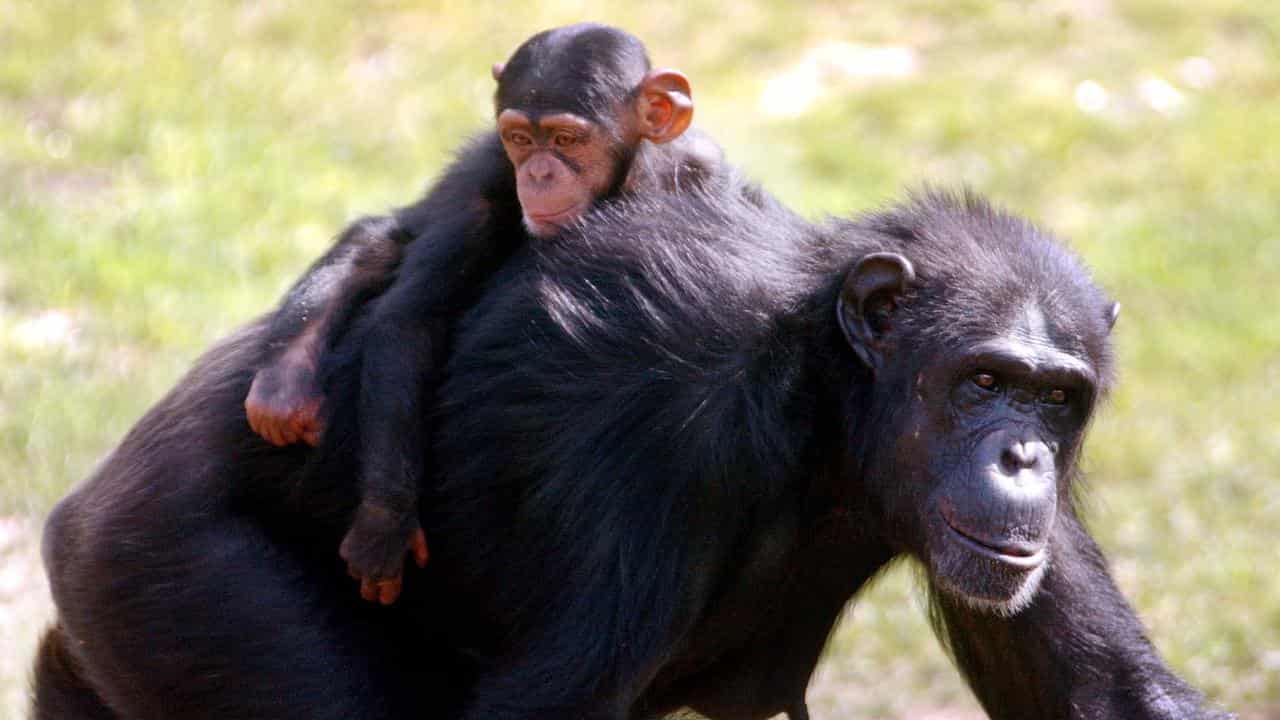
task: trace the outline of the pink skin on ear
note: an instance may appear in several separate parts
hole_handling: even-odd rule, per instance
[[[693,104],[689,80],[679,71],[668,69],[652,70],[641,83],[641,90],[637,107],[642,136],[657,144],[669,142],[681,136],[692,122]]]

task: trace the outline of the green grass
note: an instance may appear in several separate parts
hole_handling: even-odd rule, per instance
[[[0,466],[0,514],[39,517],[107,451],[206,345],[269,306],[346,221],[412,199],[465,135],[491,121],[489,67],[537,29],[584,19],[606,19],[643,37],[659,64],[681,67],[695,82],[699,124],[722,140],[730,157],[789,203],[808,214],[847,213],[890,200],[911,185],[967,183],[1071,239],[1124,308],[1117,332],[1122,382],[1092,432],[1088,454],[1092,526],[1168,661],[1212,697],[1238,709],[1280,707],[1280,143],[1280,5],[1244,1],[820,2],[797,11],[792,4],[652,3],[552,0],[515,12],[507,3],[145,3],[0,0]],[[856,608],[834,642],[817,694],[825,716],[912,717],[933,706],[974,706],[925,628],[909,572],[900,567]],[[812,104],[793,117],[762,113],[759,99],[768,81],[800,65],[810,49],[837,41],[910,47],[918,65],[909,77],[867,81],[826,75]],[[1182,104],[1166,114],[1150,108],[1139,88],[1158,77],[1179,90]],[[1109,92],[1103,112],[1083,112],[1073,96],[1090,79]],[[1198,89],[1184,61],[1205,56],[1216,74]],[[21,681],[21,661],[0,675],[11,696]],[[0,644],[19,655],[31,652],[28,632]]]

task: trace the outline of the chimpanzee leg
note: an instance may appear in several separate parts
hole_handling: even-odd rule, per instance
[[[301,440],[316,446],[321,435],[323,398],[315,375],[321,359],[365,301],[389,283],[407,237],[392,217],[367,217],[350,224],[327,254],[315,262],[288,293],[278,309],[269,316],[264,358],[245,399],[245,411],[252,428],[274,445],[287,445]]]
[[[54,578],[60,626],[47,641],[46,652],[59,654],[60,666],[42,658],[35,706],[47,715],[74,702],[66,699],[76,683],[93,690],[118,716],[135,720],[170,718],[302,718],[363,719],[405,717],[412,705],[407,688],[419,689],[408,678],[386,624],[390,616],[362,606],[344,578],[320,571],[246,519],[224,517],[213,523],[193,512],[189,524],[205,526],[168,537],[101,538],[103,549],[93,554],[98,566],[90,576]],[[45,543],[57,543],[67,525],[67,515],[54,512]],[[111,717],[92,703],[92,692],[80,692],[85,717]]]
[[[684,502],[651,516],[644,511],[689,495],[674,493],[664,499],[639,479],[639,469],[652,454],[640,451],[633,463],[604,461],[609,470],[593,475],[571,469],[540,489],[541,495],[521,509],[521,520],[509,528],[509,543],[494,566],[502,568],[501,584],[488,585],[486,616],[500,618],[507,629],[499,656],[486,663],[487,671],[470,690],[465,720],[557,720],[564,717],[586,720],[625,720],[703,612],[714,584],[692,574],[726,555],[724,538],[711,533],[691,540],[672,536],[671,528],[691,527]],[[602,486],[606,479],[620,486],[616,498],[622,512],[576,512],[574,499],[598,497],[599,493],[577,491]],[[534,560],[519,568],[517,556],[522,552]]]
[[[70,652],[67,637],[60,627],[55,626],[47,631],[41,642],[37,655],[33,675],[34,693],[31,720],[113,720],[117,717],[104,703],[95,690],[85,682],[79,664]]]
[[[1061,512],[1053,532],[1049,568],[1031,605],[1012,617],[1001,617],[962,606],[943,594],[935,594],[935,623],[984,707],[993,719],[1014,718],[1229,718],[1205,707],[1201,696],[1172,674],[1160,659],[1131,608],[1115,586],[1097,545],[1070,512]]]

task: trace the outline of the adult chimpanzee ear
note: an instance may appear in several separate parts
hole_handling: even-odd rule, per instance
[[[1113,329],[1118,318],[1121,307],[1119,302],[1111,302],[1106,309],[1106,314],[1105,318],[1107,323],[1108,330]]]
[[[501,77],[505,67],[505,63],[497,62],[492,65],[491,70],[492,76],[495,81],[501,81]]]
[[[636,100],[636,108],[641,136],[657,144],[669,142],[683,134],[690,124],[693,116],[693,105],[690,82],[680,71],[668,69],[650,71],[639,85]]]
[[[849,344],[868,367],[873,370],[878,369],[884,334],[891,328],[892,315],[901,297],[915,280],[913,265],[904,256],[890,252],[877,252],[862,258],[846,275],[837,304],[837,318]]]

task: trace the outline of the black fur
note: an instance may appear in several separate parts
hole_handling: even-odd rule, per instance
[[[612,130],[618,126],[616,115],[620,101],[625,101],[652,67],[645,48],[638,38],[612,27],[591,23],[582,23],[541,32],[523,43],[504,65],[494,104],[499,108],[518,108],[533,115],[545,112],[568,112],[597,122]]]
[[[923,492],[903,484],[911,471],[892,450],[916,372],[1004,328],[1012,311],[1031,301],[1051,316],[1058,347],[1088,362],[1101,393],[1111,374],[1108,303],[1073,256],[1028,224],[971,197],[929,193],[890,211],[817,229],[729,194],[638,200],[599,212],[577,233],[526,249],[505,267],[461,327],[442,392],[436,448],[442,477],[425,503],[425,523],[437,547],[435,578],[458,603],[443,610],[456,643],[485,667],[465,717],[618,717],[691,705],[714,716],[760,717],[794,708],[841,606],[894,555],[927,555],[905,511]],[[1164,717],[1171,707],[1195,715],[1200,698],[1164,668],[1076,522],[1070,499],[1079,434],[1067,433],[1061,505],[1044,592],[1011,621],[938,594],[948,640],[982,700],[995,717],[1107,716]],[[858,363],[833,320],[839,282],[854,259],[887,249],[909,257],[921,279],[897,317],[898,367],[879,379]],[[1046,673],[1021,675],[1002,658],[1032,652]],[[1070,595],[1062,586],[1097,589]]]
[[[242,396],[263,330],[258,325],[211,351],[180,387],[145,418],[90,481],[58,505],[47,528],[45,547],[60,623],[46,641],[46,658],[37,674],[37,718],[76,704],[112,707],[115,717],[289,717],[640,718],[690,706],[713,718],[762,718],[789,710],[802,718],[804,688],[842,606],[897,555],[925,557],[906,514],[916,492],[897,452],[915,371],[1002,326],[1001,304],[1033,299],[1053,312],[1060,343],[1108,377],[1107,303],[1072,256],[1030,226],[969,198],[930,193],[891,211],[817,228],[732,192],[643,199],[601,211],[569,236],[522,250],[501,270],[459,327],[441,395],[435,444],[440,469],[421,519],[434,541],[434,564],[411,577],[395,608],[372,608],[352,596],[332,555],[338,533],[307,520],[323,502],[343,504],[358,433],[349,386],[369,324],[358,322],[333,369],[337,415],[318,459],[300,473],[301,452],[250,453],[246,430],[227,421]],[[940,591],[936,597],[939,629],[990,714],[995,718],[1213,717],[1198,695],[1165,669],[1066,501],[1051,539],[1052,559],[1038,595],[1012,618],[986,612]],[[891,370],[875,375],[858,361],[834,318],[845,272],[860,258],[877,251],[897,251],[914,263],[920,281],[897,310]],[[1066,498],[1073,471],[1061,474]]]
[[[363,218],[343,233],[335,247],[312,267],[272,316],[264,366],[307,331],[321,334],[326,352],[373,295],[387,291],[373,311],[377,319],[363,336],[362,351],[371,356],[357,385],[365,395],[353,410],[361,419],[361,463],[348,481],[358,485],[362,501],[342,549],[345,559],[374,581],[399,576],[409,536],[416,530],[417,484],[429,462],[422,438],[427,429],[422,423],[445,352],[452,320],[470,305],[485,282],[527,238],[512,165],[496,131],[473,138],[423,198],[385,218]],[[619,113],[630,111],[631,94],[650,67],[643,43],[626,32],[601,25],[583,24],[549,30],[523,43],[501,74],[495,98],[496,109],[573,112],[599,123],[617,158],[612,187],[605,196],[675,191],[736,182],[715,143],[693,131],[663,145],[618,137]],[[759,203],[772,202],[759,189],[744,187]]]

